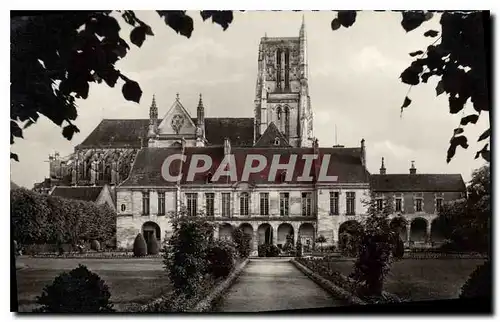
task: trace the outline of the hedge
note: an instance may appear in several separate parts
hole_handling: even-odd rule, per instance
[[[25,189],[11,190],[11,198],[12,238],[22,245],[35,244],[76,244],[81,241],[97,240],[105,243],[114,238],[116,230],[116,213],[107,205],[98,205],[92,202],[68,199],[41,194]]]

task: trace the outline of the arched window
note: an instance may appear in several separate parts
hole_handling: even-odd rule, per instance
[[[274,145],[278,146],[279,144],[280,146],[280,141],[278,137],[277,136],[274,140]]]
[[[276,84],[277,88],[281,89],[281,59],[282,51],[281,49],[277,49],[276,54],[276,71],[277,75],[276,76]]]
[[[276,109],[276,116],[277,116],[276,118],[279,122],[281,119],[281,115],[282,111],[281,106],[278,106]],[[279,123],[278,126],[280,125]]]
[[[290,110],[288,106],[287,105],[284,109],[284,113],[285,115],[284,119],[285,125],[285,135],[287,138],[287,140],[290,136],[290,120],[289,122],[290,114]]]
[[[285,90],[289,90],[290,89],[289,78],[290,69],[289,62],[289,58],[290,54],[289,49],[286,49],[285,52]]]

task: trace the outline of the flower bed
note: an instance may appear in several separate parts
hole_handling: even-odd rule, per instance
[[[297,258],[296,261],[320,276],[331,282],[349,293],[355,298],[359,298],[368,303],[387,303],[400,302],[400,299],[395,295],[385,292],[382,293],[382,297],[367,297],[362,294],[363,288],[352,279],[340,273],[334,269],[334,265],[331,265],[332,261],[335,261],[336,259],[326,257],[324,258]]]

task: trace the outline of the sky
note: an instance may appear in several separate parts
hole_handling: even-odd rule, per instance
[[[17,184],[29,188],[46,177],[49,171],[48,156],[57,151],[63,156],[71,153],[76,145],[83,141],[104,118],[148,118],[152,97],[155,93],[160,116],[164,115],[174,102],[177,92],[184,107],[195,117],[199,93],[203,94],[206,117],[253,117],[259,40],[266,34],[270,37],[298,36],[303,14],[306,25],[309,72],[309,88],[314,116],[314,134],[323,148],[339,143],[348,147],[359,147],[361,139],[365,139],[368,171],[378,174],[382,156],[388,173],[407,173],[413,160],[418,173],[461,173],[465,181],[470,180],[472,171],[485,163],[480,159],[474,161],[475,153],[485,144],[476,142],[477,138],[489,125],[487,112],[477,124],[464,128],[470,145],[466,151],[459,147],[453,160],[447,165],[446,154],[453,131],[459,124],[461,117],[473,112],[472,106],[467,106],[464,114],[450,115],[446,94],[436,97],[435,87],[437,80],[430,79],[428,84],[413,87],[409,93],[412,103],[401,115],[400,108],[410,87],[400,82],[399,75],[413,60],[408,53],[425,48],[435,40],[422,35],[429,29],[440,30],[439,17],[435,17],[416,30],[406,33],[400,25],[401,17],[398,13],[359,11],[356,23],[352,27],[331,31],[330,24],[336,13],[330,11],[312,12],[276,12],[266,11],[236,12],[233,22],[226,31],[210,21],[203,21],[198,12],[187,12],[194,20],[194,30],[190,39],[177,34],[153,11],[141,11],[136,14],[152,27],[155,35],[147,38],[142,47],[138,48],[130,43],[131,49],[125,58],[117,63],[117,67],[126,75],[139,83],[143,91],[140,104],[126,101],[121,94],[121,81],[112,89],[104,83],[91,85],[88,100],[78,100],[78,117],[75,123],[81,131],[70,142],[62,136],[61,129],[43,117],[34,125],[24,131],[24,139],[17,139],[11,150],[19,155],[19,162],[11,161],[11,180]],[[128,40],[131,29],[119,17],[123,37]]]

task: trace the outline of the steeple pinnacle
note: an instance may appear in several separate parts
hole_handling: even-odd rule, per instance
[[[381,162],[380,174],[386,174],[386,170],[384,162],[384,157],[382,157]]]

